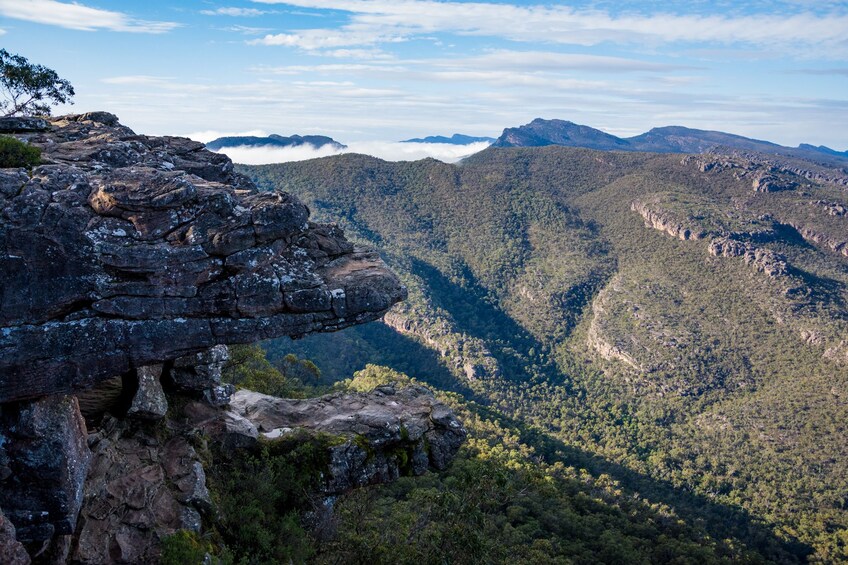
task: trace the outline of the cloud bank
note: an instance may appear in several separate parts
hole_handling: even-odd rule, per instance
[[[373,141],[351,142],[347,148],[340,150],[327,146],[319,148],[308,144],[300,146],[283,148],[270,146],[258,147],[241,146],[221,149],[219,153],[225,154],[237,163],[255,165],[300,161],[347,153],[356,153],[369,155],[388,161],[411,161],[430,157],[445,162],[452,163],[486,148],[490,144],[482,142],[465,145],[458,145],[427,143],[412,143]]]
[[[657,46],[670,43],[692,43],[703,42],[725,44],[740,43],[775,49],[813,48],[824,56],[834,49],[844,55],[848,31],[848,16],[843,11],[820,14],[810,12],[784,13],[685,15],[663,12],[648,14],[625,13],[615,14],[601,10],[559,6],[500,3],[411,0],[253,0],[263,4],[285,4],[306,8],[333,9],[351,14],[349,23],[339,29],[303,29],[293,32],[267,35],[255,43],[296,47],[309,51],[322,47],[370,45],[408,40],[422,34],[451,33],[459,35],[498,37],[515,41],[547,42],[573,45],[592,46],[607,42],[622,44]]]
[[[157,34],[169,32],[181,25],[173,22],[151,21],[135,19],[123,13],[90,7],[77,3],[65,3],[54,0],[0,0],[0,15],[10,18],[83,31],[110,30],[108,31]]]

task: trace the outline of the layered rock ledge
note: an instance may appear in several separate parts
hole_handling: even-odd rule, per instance
[[[300,434],[320,434],[327,439],[328,467],[323,472],[323,493],[327,495],[340,494],[356,487],[392,481],[403,475],[420,475],[430,469],[443,471],[452,460],[466,436],[466,431],[450,408],[438,401],[429,390],[420,386],[398,388],[394,385],[382,385],[367,393],[338,393],[311,399],[284,399],[240,389],[233,396],[227,411],[211,410],[203,404],[196,403],[187,407],[193,425],[233,449],[249,449],[262,442],[285,439]]]
[[[311,223],[307,207],[286,192],[260,193],[245,176],[235,173],[228,157],[207,151],[201,144],[184,138],[138,136],[109,113],[101,112],[60,117],[17,131],[14,136],[42,149],[44,164],[31,169],[0,169],[0,403],[88,389],[98,382],[133,369],[201,352],[213,346],[333,330],[379,318],[407,292],[375,253],[353,247],[336,227]]]
[[[202,521],[215,521],[201,458],[193,445],[202,429],[217,428],[225,451],[256,448],[270,421],[293,419],[302,433],[336,436],[330,448],[325,494],[447,466],[466,434],[452,413],[424,389],[382,389],[369,395],[338,395],[310,401],[286,401],[242,391],[231,409],[232,384],[221,384],[221,371],[229,356],[226,345],[339,329],[379,318],[406,295],[406,289],[375,253],[354,247],[335,226],[311,223],[307,207],[285,192],[259,192],[249,179],[234,172],[232,161],[186,138],[138,136],[109,113],[99,112],[55,118],[0,118],[0,131],[41,149],[43,162],[34,168],[0,169],[0,554],[6,562],[29,563],[28,551],[43,562],[157,562],[162,538],[179,530],[202,531]],[[183,418],[183,408],[193,408],[193,418]],[[283,423],[272,432],[284,435]]]

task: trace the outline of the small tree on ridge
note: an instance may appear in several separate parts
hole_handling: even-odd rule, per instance
[[[50,115],[51,106],[63,103],[72,103],[71,99],[75,93],[69,81],[60,78],[55,71],[41,65],[30,63],[25,57],[9,53],[4,49],[0,49],[0,112],[5,117],[20,115],[28,116],[37,115]]]

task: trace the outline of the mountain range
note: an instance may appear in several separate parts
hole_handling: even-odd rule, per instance
[[[848,179],[843,167],[828,167],[825,152],[801,148],[815,160],[783,154],[780,146],[712,132],[666,127],[626,140],[566,122],[537,122],[507,131],[497,144],[452,165],[433,160],[393,163],[353,153],[296,163],[237,168],[266,190],[285,189],[304,201],[318,219],[335,221],[358,244],[376,247],[408,288],[409,298],[378,322],[332,334],[263,343],[270,359],[277,364],[290,354],[313,360],[329,383],[344,378],[368,364],[380,365],[453,393],[490,414],[498,413],[526,429],[515,436],[539,465],[580,470],[588,480],[613,485],[616,500],[639,500],[667,516],[649,521],[692,527],[711,545],[700,562],[844,562],[848,557],[848,447],[845,424],[848,419]],[[672,562],[676,553],[605,556],[570,554],[570,534],[548,529],[541,506],[509,514],[507,530],[480,535],[497,545],[509,543],[507,532],[529,527],[551,548],[546,556],[568,556],[578,562]],[[605,150],[560,146],[567,143],[601,145]],[[657,540],[628,547],[657,548]],[[507,142],[548,146],[501,147]],[[681,150],[710,152],[680,156]]]
[[[695,129],[679,126],[670,126],[654,128],[647,132],[630,138],[621,138],[591,127],[563,120],[546,120],[538,118],[529,123],[518,127],[505,129],[500,137],[492,143],[494,147],[534,147],[556,145],[603,150],[633,151],[665,153],[701,153],[715,149],[751,151],[837,163],[848,164],[848,152],[840,152],[827,147],[802,144],[796,148],[786,147],[773,143],[722,132]]]
[[[336,149],[345,149],[347,146],[338,142],[330,137],[317,135],[299,136],[301,135],[283,136],[272,134],[266,137],[250,136],[240,136],[220,137],[205,144],[207,149],[214,151],[229,147],[295,147],[305,145],[310,145],[316,148],[320,148],[328,145]]]
[[[491,143],[495,141],[495,138],[487,137],[482,137],[470,136],[456,133],[449,137],[438,135],[421,138],[414,138],[401,141],[403,143],[432,143],[458,145],[466,145],[481,142],[487,142]]]
[[[241,166],[187,138],[138,136],[106,111],[52,118],[5,118],[6,148],[31,147],[42,163],[19,159],[0,171],[2,285],[0,348],[0,472],[0,562],[35,562],[266,563],[846,563],[848,555],[848,171],[824,158],[699,143],[725,134],[677,130],[674,145],[703,153],[639,151],[591,128],[557,123],[556,140],[604,144],[612,151],[561,146],[490,147],[452,165],[432,159],[391,163],[357,153],[267,166]],[[655,147],[669,144],[669,128],[638,142]]]

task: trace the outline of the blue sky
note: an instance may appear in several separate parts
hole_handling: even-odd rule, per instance
[[[75,3],[52,0],[0,0],[0,46],[53,68],[76,86],[76,104],[67,111],[109,110],[139,133],[206,136],[255,130],[285,134],[327,134],[343,142],[393,140],[435,134],[499,135],[503,128],[527,123],[535,117],[569,119],[619,135],[634,135],[656,126],[675,125],[721,130],[793,145],[806,142],[848,150],[848,3],[798,0],[655,2],[623,1],[545,2],[492,1],[482,2],[396,0],[186,1],[81,0]]]

